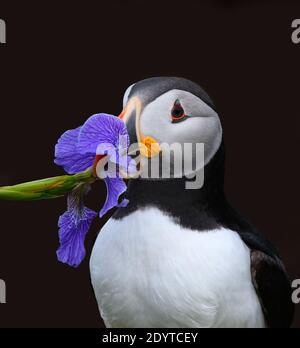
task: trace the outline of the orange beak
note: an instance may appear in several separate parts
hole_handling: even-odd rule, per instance
[[[118,118],[120,118],[122,121],[126,113],[127,107],[125,107],[119,115]]]
[[[140,153],[144,156],[149,158],[158,155],[161,151],[159,143],[151,136],[144,136],[140,128],[140,118],[142,109],[142,105],[141,100],[137,97],[132,97],[126,106],[123,110],[118,117],[126,123],[128,123],[130,117],[132,117],[132,111],[135,111],[135,131],[138,144],[139,142]]]

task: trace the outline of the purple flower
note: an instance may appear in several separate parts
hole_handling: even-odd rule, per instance
[[[105,173],[104,179],[107,190],[107,195],[105,203],[100,212],[100,218],[109,210],[115,206],[124,207],[128,204],[128,200],[124,199],[119,203],[119,196],[126,191],[126,186],[122,178],[119,173],[120,169],[131,173],[136,171],[135,161],[127,155],[129,140],[126,127],[122,120],[114,116],[106,114],[97,114],[90,117],[82,126],[75,129],[66,131],[57,142],[55,149],[55,163],[63,167],[66,172],[70,174],[75,174],[91,168],[100,178],[98,169],[99,161],[105,157],[109,169]],[[84,243],[85,236],[96,213],[83,205],[83,197],[87,191],[76,189],[68,196],[68,210],[59,218],[59,227],[60,247],[57,252],[58,259],[72,266],[78,266],[84,257],[85,254]]]
[[[96,168],[97,161],[107,155],[110,162],[116,164],[114,172],[106,172],[107,176],[104,179],[107,189],[107,199],[100,213],[101,217],[110,209],[116,206],[120,206],[118,202],[120,195],[126,190],[126,186],[117,169],[121,168],[126,172],[135,172],[136,168],[135,161],[127,155],[129,140],[125,123],[120,119],[114,116],[106,114],[95,114],[86,121],[84,125],[73,130],[69,130],[64,133],[59,140],[55,148],[55,163],[62,166],[68,174],[74,174],[85,170],[93,166]],[[119,203],[124,206],[127,201]]]
[[[93,220],[97,215],[97,213],[83,205],[83,196],[85,192],[75,188],[68,196],[68,209],[64,214],[60,216],[58,224],[59,228],[59,234],[60,246],[57,252],[58,260],[73,267],[78,267],[84,258],[85,254],[84,240],[87,233]],[[88,188],[85,184],[83,188],[84,189]]]
[[[126,186],[118,171],[118,167],[121,167],[124,171],[133,172],[136,170],[135,161],[128,156],[127,157],[127,152],[129,144],[129,139],[125,123],[120,119],[110,115],[104,114],[97,114],[92,116],[86,121],[81,130],[78,137],[77,149],[80,154],[88,154],[92,153],[96,156],[108,156],[109,160],[117,166],[109,166],[109,168],[115,168],[116,170],[106,172],[107,176],[103,178],[105,182],[107,190],[107,197],[104,205],[100,212],[100,217],[102,217],[107,211],[116,206],[119,207],[123,207],[127,205],[128,201],[124,200],[119,204],[118,202],[120,195],[126,191]]]

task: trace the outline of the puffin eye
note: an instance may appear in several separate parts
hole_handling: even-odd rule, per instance
[[[179,100],[177,99],[174,103],[173,107],[172,108],[171,113],[172,123],[175,123],[182,120],[186,117],[186,115],[182,106],[181,105]]]

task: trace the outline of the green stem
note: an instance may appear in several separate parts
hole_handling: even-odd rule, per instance
[[[77,187],[81,184],[86,183],[92,183],[96,180],[93,174],[91,168],[85,171],[74,175],[66,175],[60,176],[28,182],[12,186],[8,186],[0,187],[0,200],[19,200],[21,201],[49,199],[55,198],[63,196]]]

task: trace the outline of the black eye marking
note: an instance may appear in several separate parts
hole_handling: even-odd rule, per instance
[[[172,123],[176,123],[181,121],[185,119],[187,116],[184,111],[184,110],[179,100],[177,98],[176,101],[175,101],[171,111],[171,115]]]

